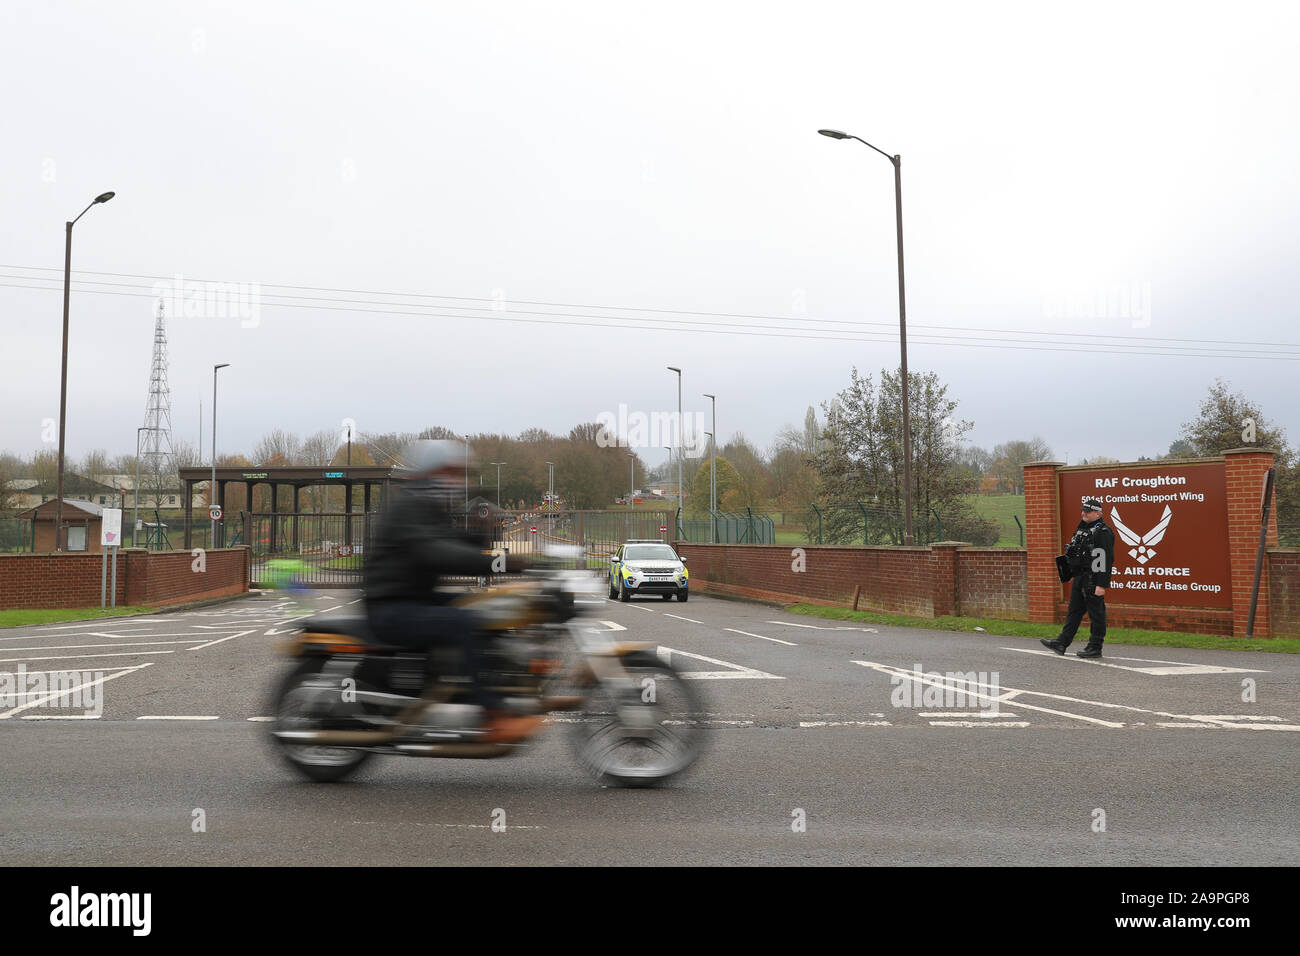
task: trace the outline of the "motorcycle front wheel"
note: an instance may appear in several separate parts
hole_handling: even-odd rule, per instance
[[[623,658],[622,665],[632,679],[628,686],[613,688],[599,681],[590,687],[585,707],[572,725],[572,743],[580,764],[602,784],[626,787],[648,787],[658,785],[688,770],[695,762],[704,748],[703,707],[692,681],[684,680],[680,672],[651,652],[636,652]]]

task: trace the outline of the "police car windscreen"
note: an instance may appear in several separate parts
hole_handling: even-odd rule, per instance
[[[671,548],[665,545],[637,545],[627,547],[624,556],[624,560],[668,560],[673,561],[677,560],[677,556]]]

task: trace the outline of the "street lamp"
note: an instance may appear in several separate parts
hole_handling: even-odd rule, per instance
[[[216,497],[217,486],[215,476],[216,438],[217,408],[217,373],[221,368],[229,367],[230,363],[222,363],[214,365],[213,377],[214,381],[213,388],[214,392],[213,407],[212,442],[211,477],[209,492],[209,499],[211,534],[209,542],[209,547],[216,547],[217,522],[211,515],[211,509],[217,504]],[[272,485],[272,495],[274,496],[275,489]],[[245,506],[251,509],[251,502]]]
[[[901,385],[903,428],[904,488],[905,512],[905,545],[914,545],[912,510],[911,461],[910,425],[906,325],[903,238],[901,199],[901,155],[890,155],[857,136],[836,130],[820,129],[819,134],[838,140],[855,139],[889,159],[894,168],[896,200],[896,221],[898,264],[901,367]]]
[[[713,431],[708,433],[710,441],[710,543],[715,543],[714,524],[713,514],[716,510],[716,447],[715,443],[716,427],[716,396],[708,393],[703,396],[710,398],[712,407],[712,423]]]
[[[628,501],[630,510],[634,510],[635,486],[635,466],[636,456],[634,452],[628,450],[627,454],[630,460],[630,484]]]
[[[66,396],[70,292],[70,268],[72,241],[72,231],[75,224],[93,205],[105,203],[113,198],[116,193],[109,191],[98,195],[74,220],[66,222],[62,346],[58,459],[57,464],[54,543],[56,551],[62,551],[62,511],[65,450]]]
[[[490,462],[489,464],[497,466],[497,507],[500,508],[500,467],[508,462]]]
[[[680,450],[683,444],[682,389],[682,374],[680,368],[672,367],[667,367],[667,369],[676,373],[678,378],[678,397],[677,442],[679,450],[678,457],[678,481],[677,486],[678,494],[677,521],[680,522],[683,510],[682,477],[682,455]]]

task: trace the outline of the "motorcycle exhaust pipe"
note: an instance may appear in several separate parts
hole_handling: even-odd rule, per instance
[[[279,740],[289,743],[325,746],[370,746],[381,745],[392,741],[396,735],[391,730],[377,731],[336,731],[274,731],[273,736]]]

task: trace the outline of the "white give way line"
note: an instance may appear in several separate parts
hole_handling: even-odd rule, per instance
[[[771,620],[764,622],[786,626],[790,626],[810,629],[836,631],[857,631],[869,633],[879,633],[877,628],[853,626],[823,626],[784,621]]]
[[[854,663],[892,676],[896,675],[935,687],[963,691],[967,698],[1001,703],[1015,699],[1016,707],[1065,717],[1111,728],[1121,728],[1126,726],[1123,722],[1106,720],[1085,715],[1031,704],[1020,698],[1025,695],[1093,707],[1127,711],[1197,723],[1206,727],[1300,731],[1300,725],[1248,722],[1212,718],[1205,715],[1189,715],[1146,709],[1134,706],[1097,701],[1023,689],[1009,688],[997,696],[981,692],[978,687],[961,678],[950,678],[941,674],[917,674],[899,667],[855,659]],[[1190,726],[1180,722],[1173,726]]]
[[[1110,657],[1106,660],[1084,659],[1067,656],[1064,659],[1083,664],[1121,669],[1157,676],[1171,676],[1240,673],[1267,673],[1269,671],[1183,662],[1123,657]],[[1052,658],[1059,657],[1056,652],[1016,647],[1003,647],[1002,649]],[[1146,667],[1127,666],[1108,662],[1113,660],[1131,661],[1168,666]]]

